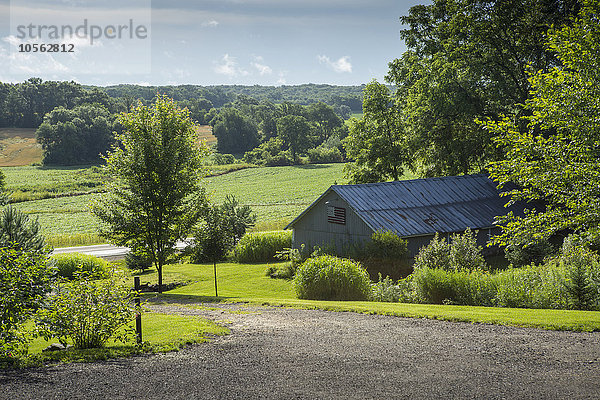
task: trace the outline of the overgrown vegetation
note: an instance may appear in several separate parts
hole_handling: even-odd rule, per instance
[[[325,255],[313,258],[310,258],[300,265],[296,272],[293,283],[298,298],[302,299],[325,300],[368,300],[370,297],[370,281],[367,272],[360,264],[348,259],[343,259],[328,255]]]
[[[65,254],[58,254],[51,257],[49,263],[54,267],[57,272],[58,276],[69,280],[78,276],[78,274],[84,273],[88,277],[93,277],[96,279],[107,278],[109,274],[109,264],[103,259],[90,255],[78,253],[67,253]]]
[[[236,262],[243,263],[250,263],[274,261],[278,252],[291,247],[292,231],[269,231],[267,232],[251,232],[245,235],[236,245],[232,252],[232,257]]]

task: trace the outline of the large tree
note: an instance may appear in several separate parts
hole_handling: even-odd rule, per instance
[[[291,153],[292,159],[295,161],[298,155],[302,153],[310,147],[309,138],[310,130],[310,126],[305,117],[297,115],[291,115],[291,114],[279,118],[276,123],[277,129],[277,134]]]
[[[414,164],[423,176],[431,176],[465,174],[482,169],[488,161],[500,159],[503,155],[492,144],[490,134],[475,123],[476,118],[498,118],[502,114],[518,117],[523,114],[521,106],[529,97],[530,86],[527,69],[546,71],[557,63],[555,56],[544,47],[545,34],[552,25],[563,25],[578,9],[578,0],[526,0],[504,1],[474,0],[434,0],[431,5],[416,5],[400,20],[407,28],[400,32],[408,48],[402,57],[391,62],[387,81],[398,86],[397,95],[401,101],[408,141]]]
[[[217,148],[220,153],[243,153],[254,148],[259,144],[257,127],[254,121],[244,115],[238,110],[234,108],[228,107],[222,110],[219,114],[213,128],[213,133],[217,138]]]
[[[507,118],[499,122],[489,122],[483,126],[497,135],[497,143],[506,152],[506,158],[490,166],[490,175],[502,185],[516,184],[517,188],[509,192],[513,201],[518,200],[543,202],[544,206],[534,209],[522,216],[509,215],[499,219],[504,233],[494,238],[496,243],[529,245],[565,230],[573,232],[583,239],[598,244],[600,240],[600,121],[600,26],[597,19],[600,14],[600,0],[587,0],[579,17],[573,24],[549,33],[549,49],[555,53],[561,64],[547,72],[538,71],[532,74],[529,80],[533,95],[525,108],[531,115],[525,119],[526,127]]]
[[[198,140],[194,123],[189,117],[189,111],[177,108],[173,101],[165,96],[159,96],[151,107],[139,105],[131,113],[123,115],[120,119],[124,132],[116,136],[117,143],[106,158],[106,170],[115,179],[108,187],[108,196],[94,205],[93,212],[105,225],[101,233],[115,244],[146,249],[157,268],[158,274],[159,291],[162,291],[162,270],[169,257],[174,251],[174,246],[177,241],[185,238],[199,219],[205,202],[205,195],[200,183],[202,173],[201,158],[209,153],[205,143]]]
[[[71,165],[91,163],[95,163],[101,160],[101,153],[105,153],[109,149],[113,139],[112,131],[113,131],[114,118],[107,109],[100,105],[82,105],[69,110],[59,106],[46,115],[43,122],[36,131],[37,140],[42,146],[44,153],[43,164],[66,165]]]
[[[405,145],[404,132],[398,109],[390,90],[383,84],[373,81],[366,86],[363,92],[363,118],[359,120],[354,119],[350,121],[349,134],[343,141],[348,157],[355,161],[347,166],[351,180],[356,183],[380,182],[391,179],[398,180],[403,172],[403,167],[407,160],[407,155]]]

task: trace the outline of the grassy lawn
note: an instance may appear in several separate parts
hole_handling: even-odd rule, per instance
[[[186,281],[191,284],[165,293],[159,296],[151,295],[147,296],[149,301],[166,302],[183,299],[201,302],[214,300],[221,301],[238,301],[269,305],[280,305],[301,308],[365,313],[477,323],[485,323],[514,326],[530,327],[555,330],[590,331],[600,331],[600,312],[560,310],[521,309],[484,307],[368,302],[343,302],[302,300],[296,299],[292,284],[288,281],[269,278],[263,275],[268,264],[249,264],[221,263],[217,267],[219,298],[214,298],[213,266],[209,264],[179,264],[166,266],[164,270],[164,282]],[[142,281],[156,283],[156,275],[152,270],[142,276]]]
[[[229,330],[207,319],[196,317],[154,313],[143,313],[142,322],[142,330],[144,345],[140,347],[130,343],[124,344],[120,342],[109,341],[105,347],[98,349],[80,350],[70,349],[66,351],[42,352],[49,344],[57,342],[57,340],[51,340],[47,341],[42,338],[35,338],[30,345],[28,358],[23,360],[21,366],[28,367],[41,365],[51,362],[68,362],[91,361],[132,355],[150,352],[164,352],[177,350],[188,344],[199,343],[209,340],[211,336],[228,334]]]

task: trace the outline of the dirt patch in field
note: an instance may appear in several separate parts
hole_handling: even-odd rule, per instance
[[[35,129],[23,128],[0,128],[0,167],[17,166],[27,165],[38,162],[41,162],[43,153],[41,145],[37,143],[35,136]]]

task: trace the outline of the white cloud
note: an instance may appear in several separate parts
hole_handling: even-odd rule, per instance
[[[229,54],[225,54],[220,61],[221,62],[216,62],[216,66],[212,69],[218,74],[226,75],[230,78],[240,76],[245,76],[249,74],[248,72],[238,67],[238,64],[235,57],[230,56]]]
[[[265,64],[264,65],[264,60],[262,56],[256,56],[255,55],[254,60],[251,64],[258,72],[261,76],[266,75],[268,75],[272,73],[272,68]]]
[[[277,85],[284,85],[288,82],[287,81],[285,77],[287,74],[287,72],[282,71],[278,73],[278,77],[279,77],[277,81],[276,82]]]
[[[204,27],[214,28],[218,26],[219,24],[219,22],[213,19],[211,20],[205,21],[201,23],[201,26]]]
[[[336,72],[339,73],[345,73],[343,72],[352,73],[352,65],[350,61],[350,56],[344,56],[335,61],[331,61],[330,57],[323,55],[318,55],[317,58],[321,64],[325,64]]]

